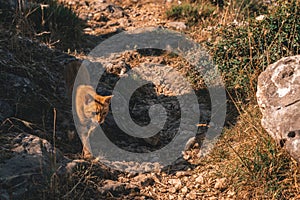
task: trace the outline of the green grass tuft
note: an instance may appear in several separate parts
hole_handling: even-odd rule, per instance
[[[214,60],[222,72],[229,90],[236,90],[245,97],[254,96],[256,89],[258,75],[270,64],[285,56],[290,56],[300,54],[300,5],[299,1],[294,0],[289,2],[283,0],[280,6],[273,7],[261,22],[252,17],[248,21],[238,25],[232,24],[219,28],[217,35],[220,39],[213,44],[207,43],[213,54]]]

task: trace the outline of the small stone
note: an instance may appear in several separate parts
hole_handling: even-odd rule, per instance
[[[173,185],[175,189],[180,189],[182,186],[181,180],[179,179],[171,179],[167,182],[172,185]]]
[[[125,27],[129,26],[130,20],[129,20],[125,18],[120,18],[118,21],[119,25],[123,27]]]
[[[181,191],[183,194],[187,194],[188,190],[187,186],[184,186],[181,190]]]
[[[168,192],[169,190],[169,192],[174,194],[175,192],[176,194],[176,190],[177,191],[175,187],[170,187],[172,188],[169,188]]]
[[[225,178],[219,178],[215,180],[217,181],[216,182],[214,188],[217,189],[221,190],[225,188],[226,187],[226,183],[227,179]]]
[[[204,184],[204,180],[203,176],[199,175],[201,176],[198,176],[195,180],[197,183]]]
[[[107,17],[106,17],[100,12],[96,13],[95,13],[93,17],[94,20],[99,22],[102,21],[107,22],[108,21]]]
[[[177,199],[180,200],[184,200],[185,199],[184,196],[178,196]]]
[[[189,182],[190,178],[191,177],[186,176],[181,178],[183,179],[182,180],[185,182]]]
[[[260,15],[255,18],[257,21],[261,21],[265,19],[265,15]]]
[[[195,192],[191,192],[187,194],[186,197],[188,199],[197,199],[197,194]]]
[[[88,20],[88,15],[85,13],[80,13],[78,17],[83,20],[85,21]]]
[[[159,188],[159,191],[162,193],[166,193],[168,191],[164,188]]]
[[[85,28],[84,31],[85,32],[92,32],[94,30],[92,28],[88,27],[89,28]]]
[[[234,197],[236,193],[233,191],[229,190],[227,193],[227,197],[230,198]]]

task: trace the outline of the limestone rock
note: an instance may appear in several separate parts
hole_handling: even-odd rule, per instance
[[[7,144],[4,144],[6,152],[1,150],[0,175],[0,199],[32,199],[33,197],[40,198],[37,193],[43,189],[48,188],[47,180],[49,180],[51,176],[62,163],[67,161],[59,150],[53,148],[53,146],[47,141],[31,134],[23,133],[10,133],[5,135],[5,138],[11,143]]]
[[[263,115],[262,124],[267,131],[281,146],[286,148],[289,153],[300,163],[300,111],[300,59],[300,55],[295,56],[286,57],[267,67],[265,71],[261,73],[258,79],[257,100]]]

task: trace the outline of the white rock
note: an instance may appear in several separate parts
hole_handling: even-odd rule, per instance
[[[299,114],[300,106],[300,55],[296,56],[286,57],[281,59],[273,64],[269,65],[264,72],[261,73],[258,79],[257,93],[256,93],[258,104],[263,115],[262,121],[262,126],[266,129],[269,134],[277,143],[286,148],[289,153],[300,163],[300,112]]]
[[[226,187],[226,183],[227,179],[225,178],[219,178],[215,180],[217,181],[216,182],[214,188],[217,189],[224,189]]]

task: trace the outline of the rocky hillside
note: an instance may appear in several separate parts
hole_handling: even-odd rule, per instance
[[[210,122],[215,116],[209,91],[200,70],[196,68],[185,58],[161,49],[139,49],[121,52],[101,61],[105,70],[96,90],[101,95],[112,94],[117,82],[130,71],[139,79],[145,81],[152,80],[153,84],[147,84],[134,92],[128,103],[132,120],[140,126],[147,126],[151,119],[150,112],[154,105],[161,104],[167,114],[168,118],[161,131],[152,137],[145,139],[126,134],[118,126],[111,110],[101,127],[112,142],[120,148],[132,152],[145,154],[164,147],[175,138],[178,131],[185,131],[196,130],[194,136],[184,144],[185,149],[179,157],[170,164],[162,167],[156,161],[159,157],[151,157],[153,162],[145,161],[140,163],[124,160],[113,162],[104,155],[100,158],[88,160],[81,155],[82,145],[75,128],[70,101],[67,97],[63,73],[65,65],[75,60],[90,60],[90,54],[98,44],[114,45],[115,41],[110,39],[121,33],[147,27],[155,27],[159,30],[170,30],[186,34],[195,41],[208,46],[210,53],[214,53],[209,47],[219,42],[220,46],[213,46],[217,51],[224,41],[219,34],[225,29],[225,25],[238,27],[247,22],[241,20],[240,16],[227,15],[230,5],[223,1],[148,1],[64,0],[54,1],[46,0],[24,1],[24,6],[17,6],[17,2],[0,0],[0,153],[0,199],[260,199],[264,198],[283,199],[300,198],[297,184],[300,179],[296,164],[266,133],[260,125],[261,114],[255,102],[250,98],[239,99],[240,88],[236,87],[236,93],[228,91],[228,101],[226,115],[225,128]],[[195,95],[197,105],[188,101],[190,116],[194,112],[200,111],[200,116],[196,123],[184,130],[180,126],[184,111],[180,109],[181,102],[176,97],[184,97],[192,91]],[[210,127],[215,131],[223,128],[223,133],[208,155],[202,156],[201,146],[205,134]],[[187,77],[191,88],[183,90],[181,79],[177,78],[178,74]],[[164,65],[171,66],[167,72],[158,67]],[[160,76],[169,77],[170,82],[159,80]],[[254,4],[248,4],[253,10],[258,9]],[[262,8],[267,9],[268,4],[263,4]],[[261,14],[256,11],[251,17]],[[231,58],[227,53],[226,58]]]

